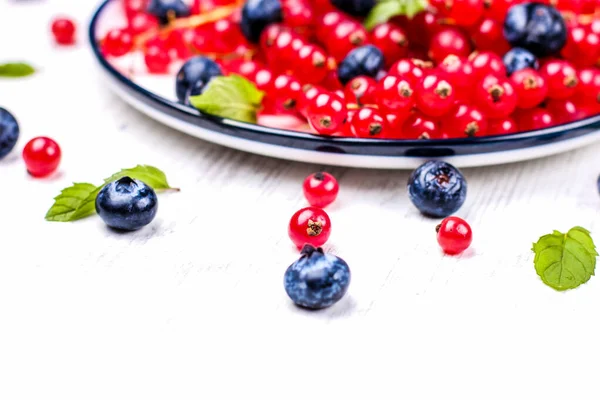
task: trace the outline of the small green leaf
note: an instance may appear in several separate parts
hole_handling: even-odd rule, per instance
[[[178,189],[171,188],[164,173],[156,167],[145,165],[140,165],[128,169],[124,169],[104,180],[105,184],[121,178],[127,176],[133,179],[140,180],[157,191],[169,189],[178,190]]]
[[[225,77],[217,77],[212,79],[204,92],[200,95],[190,97],[190,101],[193,106],[204,113],[221,117],[252,123],[256,123],[258,109],[259,109],[265,92],[258,90],[252,82],[238,75],[230,75]]]
[[[34,73],[35,69],[30,65],[26,63],[19,62],[10,63],[0,64],[0,77],[11,78],[15,78],[28,76]]]
[[[555,231],[551,234],[543,236],[532,247],[535,254],[534,265],[537,273],[545,284],[559,291],[573,289],[586,282],[594,275],[596,262],[597,252],[589,231],[580,227],[574,227],[565,234]]]
[[[366,29],[370,30],[377,25],[386,22],[396,16],[404,15],[410,18],[427,8],[428,4],[427,0],[379,0],[377,4],[376,4],[365,19],[363,23]]]
[[[73,185],[61,191],[60,195],[57,196],[54,203],[47,213],[45,219],[49,221],[64,222],[72,221],[78,219],[91,215],[95,212],[95,204],[87,201],[88,197],[93,193],[97,193],[97,187],[89,183],[74,183]]]

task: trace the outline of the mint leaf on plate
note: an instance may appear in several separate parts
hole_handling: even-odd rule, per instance
[[[595,272],[597,252],[589,231],[581,227],[574,227],[565,234],[557,231],[541,237],[538,242],[533,244],[533,250],[535,254],[534,265],[537,273],[545,284],[557,290],[561,291],[575,288],[588,281]]]
[[[9,78],[15,78],[28,76],[34,73],[35,69],[30,65],[26,63],[20,62],[16,62],[12,63],[8,63],[0,64],[0,77]]]
[[[200,95],[190,97],[190,103],[203,113],[245,122],[256,123],[257,117],[257,112],[260,108],[264,93],[256,88],[254,84],[248,80],[238,75],[231,75],[227,76],[216,77],[211,80],[204,92]]]
[[[428,4],[427,0],[379,0],[365,19],[363,23],[366,29],[370,30],[377,25],[386,22],[393,17],[403,15],[407,16],[409,19],[421,11],[425,10]]]

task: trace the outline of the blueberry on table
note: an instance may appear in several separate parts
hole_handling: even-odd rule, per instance
[[[189,104],[189,96],[194,96],[202,93],[211,79],[222,75],[222,71],[219,65],[209,58],[201,56],[197,56],[188,60],[180,69],[176,76],[176,94],[179,101],[184,104]]]
[[[247,0],[242,9],[240,26],[243,34],[249,41],[255,43],[259,41],[262,32],[269,24],[283,21],[282,6],[280,0]]]
[[[3,108],[0,108],[0,159],[4,158],[14,147],[18,139],[20,131],[18,123],[14,116],[10,112]]]
[[[518,71],[526,68],[539,69],[539,62],[537,58],[534,54],[527,50],[519,47],[515,47],[510,50],[504,55],[503,59],[503,63],[506,69],[507,75],[509,76]]]
[[[375,5],[375,0],[330,0],[331,4],[340,10],[348,14],[355,16],[367,16],[367,15]]]
[[[457,211],[463,204],[465,200],[467,191],[467,183],[460,171],[453,166],[445,162],[439,161],[429,161],[416,169],[411,175],[408,182],[408,193],[410,199],[420,212],[429,217],[446,217]]]
[[[169,20],[177,18],[189,16],[190,14],[190,7],[182,0],[151,0],[146,12],[157,17],[162,24],[166,24]]]
[[[127,177],[123,177],[104,186],[97,195],[95,204],[96,210],[99,215],[108,226],[117,229],[130,231],[139,229],[148,224],[154,219],[158,208],[158,201],[157,196],[154,190],[143,182]]]
[[[338,66],[338,77],[341,83],[344,85],[349,81],[358,76],[367,76],[375,78],[384,66],[384,56],[380,49],[372,45],[366,45],[357,48],[351,51]]]
[[[562,16],[554,7],[548,5],[537,3],[523,3],[512,6],[509,10],[504,22],[504,35],[507,41],[514,47],[523,47],[539,57],[547,56],[559,52],[565,44],[567,39],[567,34],[566,25]]]
[[[286,292],[296,305],[311,309],[319,309],[331,306],[342,298],[347,291],[352,277],[347,263],[339,257],[329,254],[325,254],[321,248],[316,248],[307,244],[302,250],[302,256],[287,269],[284,276],[284,284]]]

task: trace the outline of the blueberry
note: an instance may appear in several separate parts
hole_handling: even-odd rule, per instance
[[[242,9],[241,21],[240,23],[243,34],[250,42],[258,42],[262,32],[269,24],[283,21],[282,6],[280,0],[247,0]]]
[[[217,76],[221,76],[222,72],[220,66],[210,59],[202,56],[197,56],[188,60],[181,68],[176,76],[176,94],[179,101],[184,104],[189,104],[189,96],[198,95],[202,93],[211,79]]]
[[[307,244],[302,250],[302,256],[287,269],[284,276],[284,286],[289,297],[299,306],[312,309],[319,309],[331,306],[342,298],[349,287],[351,276],[350,270],[347,263],[340,258],[330,254],[324,254],[323,250]]]
[[[539,57],[547,56],[559,52],[566,43],[567,35],[566,26],[563,18],[559,12],[554,8],[545,4],[535,3],[523,3],[512,6],[509,10],[504,22],[504,35],[508,42],[514,47],[523,47]]]
[[[331,4],[340,10],[351,15],[358,16],[366,16],[371,10],[375,4],[375,0],[330,0]]]
[[[510,50],[505,54],[503,58],[503,62],[506,68],[507,73],[510,77],[514,72],[527,68],[532,68],[537,70],[539,67],[539,62],[536,56],[527,50],[519,47],[515,47]]]
[[[0,108],[0,159],[4,158],[14,147],[18,139],[20,131],[18,123],[14,116],[10,112],[3,108]]]
[[[338,68],[338,75],[340,82],[344,85],[349,81],[358,76],[363,75],[375,78],[384,66],[384,60],[383,53],[376,47],[372,45],[366,45],[357,48],[348,53],[348,54],[340,64]]]
[[[158,200],[155,191],[143,182],[127,177],[123,177],[104,186],[96,197],[95,207],[97,212],[106,224],[113,228],[130,231],[139,229],[148,224],[154,219],[158,208]]]
[[[189,16],[191,12],[190,7],[182,0],[151,0],[149,6],[148,4],[147,12],[157,17],[162,24],[166,24],[173,17],[177,18]]]
[[[467,191],[467,183],[460,171],[453,166],[445,162],[439,161],[429,161],[416,169],[411,175],[408,182],[408,187],[409,197],[415,206],[426,216],[443,218],[452,214],[458,210],[463,204],[465,200]]]

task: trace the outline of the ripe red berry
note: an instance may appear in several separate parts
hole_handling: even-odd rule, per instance
[[[484,8],[484,16],[492,19],[496,21],[504,21],[509,8],[518,2],[518,0],[483,0]]]
[[[291,28],[304,29],[312,27],[315,18],[311,2],[306,0],[285,0],[281,2],[284,19],[284,23]]]
[[[281,110],[289,111],[295,108],[299,99],[302,94],[302,86],[297,78],[289,75],[279,75],[273,82],[272,88],[267,95],[276,99],[276,109]]]
[[[436,227],[437,237],[437,241],[444,252],[449,255],[456,255],[465,251],[472,244],[472,230],[469,224],[461,218],[452,216],[446,218]]]
[[[125,30],[118,29],[114,29],[109,31],[106,36],[102,42],[101,48],[105,55],[109,56],[118,57],[122,56],[130,52],[133,47],[133,39],[131,33]]]
[[[323,209],[315,207],[307,207],[297,211],[290,219],[288,231],[289,236],[293,243],[300,249],[306,244],[310,244],[316,247],[320,247],[326,243],[331,233],[331,224],[329,216]]]
[[[138,12],[133,15],[128,21],[128,29],[133,36],[138,35],[147,31],[158,28],[159,24],[157,18],[151,15],[144,12]]]
[[[466,58],[462,58],[454,55],[449,55],[438,65],[438,69],[444,72],[446,77],[451,83],[455,89],[457,99],[466,102],[472,101],[471,100],[473,89],[475,82],[475,78],[472,65]]]
[[[262,67],[256,72],[254,78],[254,82],[259,90],[267,92],[271,91],[274,77],[272,71],[266,68]]]
[[[402,138],[407,139],[421,139],[425,140],[430,139],[438,139],[442,138],[441,131],[436,119],[418,112],[413,112],[404,123],[402,127]]]
[[[330,36],[333,32],[336,26],[343,21],[347,20],[349,18],[339,11],[335,10],[331,10],[322,14],[321,16],[317,18],[316,24],[316,37],[321,38],[326,38]],[[315,7],[317,10],[319,8]]]
[[[346,85],[344,91],[347,102],[355,103],[361,105],[372,104],[376,104],[375,94],[377,83],[374,79],[366,76],[359,76],[349,81]]]
[[[433,66],[431,62],[424,61],[419,59],[403,59],[398,61],[392,65],[388,72],[389,75],[396,76],[408,79],[413,82],[417,82],[421,80],[424,76],[426,72],[430,72]]]
[[[568,60],[575,66],[579,68],[582,68],[594,66],[600,56],[600,36],[590,30],[586,27],[574,27],[568,31],[567,41],[566,44],[561,51],[561,55]]]
[[[320,93],[308,104],[308,120],[317,133],[325,135],[330,135],[340,130],[346,116],[346,108],[342,101],[334,94],[326,93]]]
[[[44,177],[49,175],[57,169],[61,158],[61,150],[58,144],[52,139],[45,137],[38,137],[29,141],[24,148],[22,155],[27,169],[30,174],[35,177]]]
[[[56,43],[60,45],[70,45],[75,43],[75,33],[76,29],[75,24],[71,19],[67,18],[57,18],[52,21],[51,30],[53,35]]]
[[[308,85],[304,85],[303,87],[297,103],[296,108],[300,114],[307,118],[308,118],[308,108],[311,103],[319,94],[324,93],[330,93],[323,88],[319,86]]]
[[[377,84],[377,88],[375,92],[376,103],[385,111],[389,113],[395,114],[401,117],[403,116],[407,117],[415,104],[415,100],[416,96],[414,87],[414,83],[410,78],[389,75],[380,80]]]
[[[589,107],[596,112],[600,112],[600,70],[593,68],[586,68],[578,71],[578,76],[579,82],[576,88],[576,92],[573,99],[579,107]]]
[[[480,80],[490,74],[495,75],[502,78],[506,77],[506,69],[502,59],[495,53],[488,51],[481,51],[483,52],[476,51],[469,56],[476,79]]]
[[[146,65],[149,72],[155,74],[164,74],[168,72],[171,61],[170,57],[166,50],[163,46],[155,45],[151,45],[145,49],[144,54],[144,60]]]
[[[387,121],[385,115],[375,108],[371,107],[362,107],[352,116],[351,125],[352,131],[357,137],[366,138],[381,138],[386,136],[387,130]]]
[[[411,114],[404,115],[406,116],[401,116],[396,113],[386,114],[387,128],[387,132],[385,136],[386,139],[400,139],[404,138],[402,129],[405,122]]]
[[[325,78],[328,72],[327,57],[324,51],[318,46],[311,44],[305,44],[298,50],[294,65],[294,74],[298,79],[304,83],[316,84],[322,82]]]
[[[487,132],[487,122],[485,117],[482,112],[473,106],[464,104],[457,104],[451,112],[443,118],[441,122],[442,130],[444,132],[451,138],[461,138],[479,136],[484,136]]]
[[[130,19],[140,12],[145,12],[148,6],[148,0],[123,0],[121,4],[122,4],[127,18]]]
[[[554,59],[543,64],[540,69],[540,72],[546,81],[548,86],[548,97],[555,99],[563,99],[571,97],[575,93],[578,82],[577,72],[573,66],[569,62],[562,60]]]
[[[442,6],[438,8],[438,9],[442,15],[450,19],[458,26],[468,27],[476,23],[482,16],[484,12],[483,0],[444,0]]]
[[[548,110],[541,108],[533,108],[535,109],[519,110],[515,115],[515,119],[520,131],[530,131],[547,128],[556,125],[556,124],[552,115]]]
[[[517,107],[522,109],[533,108],[542,103],[546,96],[548,91],[548,88],[544,79],[537,71],[531,68],[527,68],[516,71],[511,75],[510,79],[517,94]]]
[[[478,50],[487,51],[491,51],[497,54],[505,54],[510,48],[510,46],[504,37],[502,23],[490,18],[484,18],[475,28],[472,33],[472,38],[475,45]]]
[[[515,109],[517,105],[517,95],[511,83],[505,78],[500,78],[494,75],[487,75],[475,88],[474,100],[483,113],[490,118],[501,118],[509,116]]]
[[[350,51],[357,47],[363,46],[368,43],[368,36],[367,32],[361,24],[356,21],[348,19],[345,19],[334,27],[332,34],[328,37],[325,43],[328,53],[337,60],[339,61],[343,60]]]
[[[373,29],[370,36],[372,44],[379,48],[383,53],[386,66],[389,66],[401,58],[406,57],[408,53],[408,40],[405,32],[399,27],[390,23],[383,23],[376,26]]]
[[[435,117],[441,116],[447,113],[453,107],[456,95],[454,88],[446,77],[443,72],[434,71],[427,74],[416,86],[416,99],[417,107],[425,114]]]
[[[339,190],[339,186],[337,181],[334,176],[326,172],[318,172],[309,176],[304,180],[303,187],[303,191],[306,198],[310,205],[314,207],[324,208],[332,203],[336,200]]]
[[[562,124],[572,122],[581,118],[582,116],[580,111],[576,104],[570,99],[558,100],[550,99],[546,104],[545,108],[553,116],[553,120],[558,124]]]
[[[452,27],[448,27],[438,31],[432,38],[429,47],[429,56],[434,62],[439,63],[443,61],[443,59],[452,54],[461,57],[466,57],[470,54],[471,50],[470,40],[463,32],[456,28]]]
[[[514,133],[519,132],[515,121],[510,117],[504,117],[506,118],[492,119],[488,119],[488,130],[487,135],[502,135]]]

